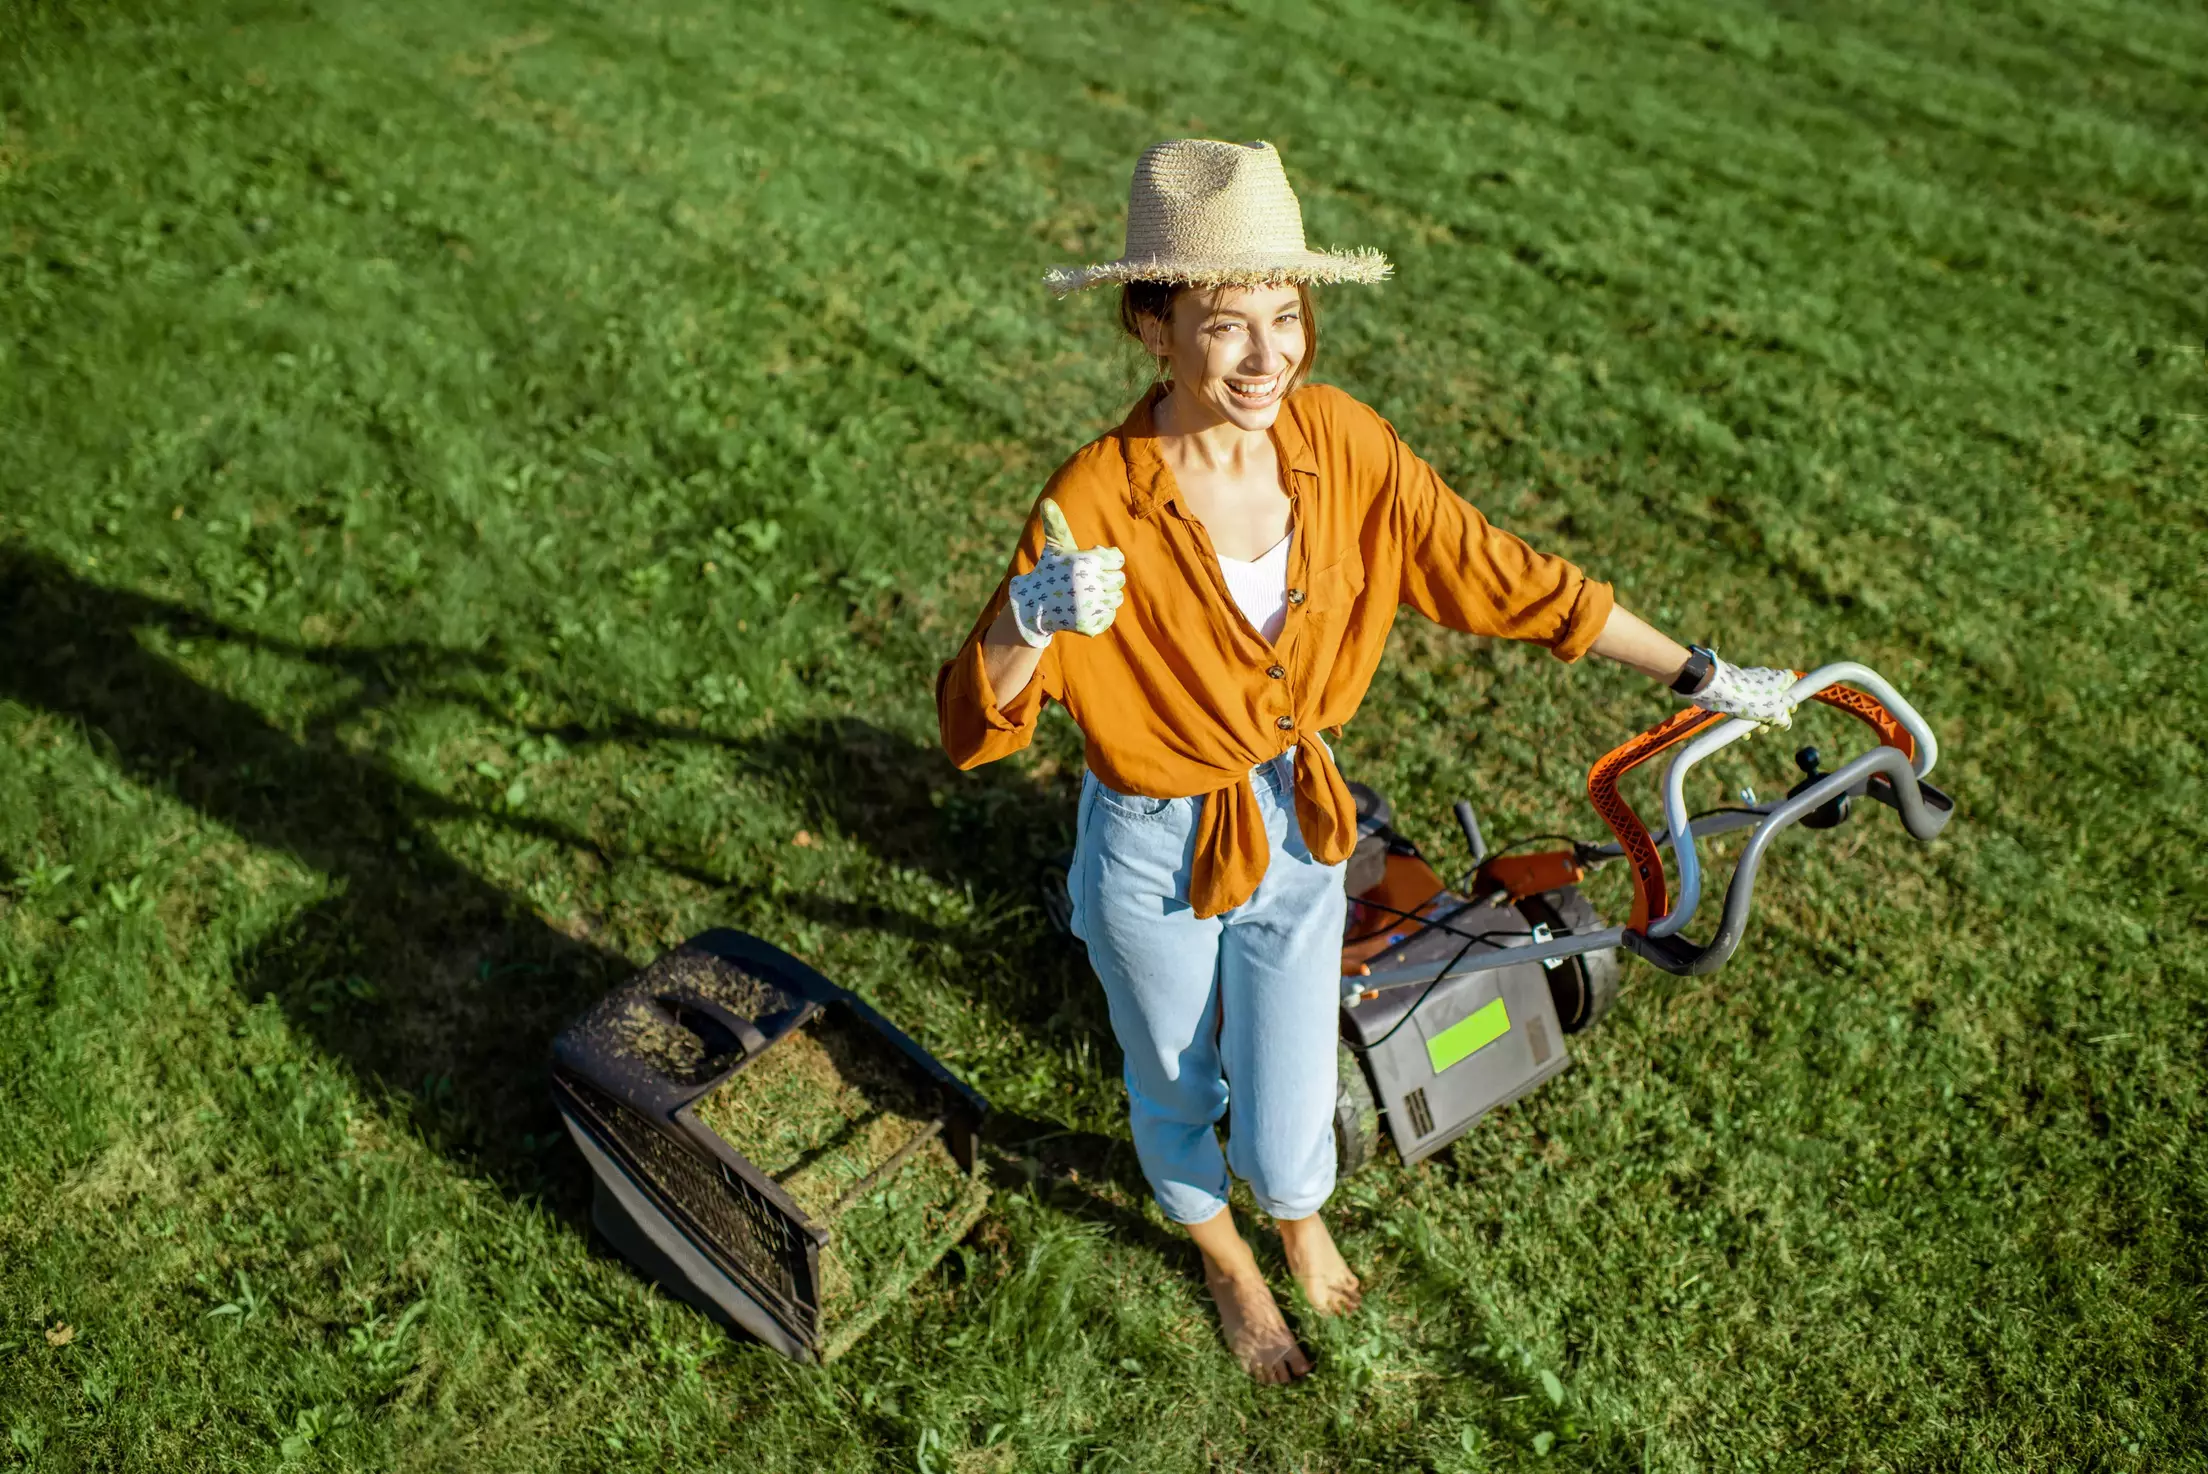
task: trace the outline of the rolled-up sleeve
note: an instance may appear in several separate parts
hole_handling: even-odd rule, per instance
[[[1437,472],[1396,437],[1391,426],[1388,474],[1393,478],[1394,513],[1403,550],[1401,602],[1436,622],[1469,633],[1540,644],[1568,662],[1582,657],[1601,633],[1615,601],[1610,585],[1590,579],[1569,560],[1539,552],[1518,537],[1490,524],[1480,512],[1448,488]]]
[[[962,771],[1004,757],[1025,747],[1031,740],[1045,700],[1062,700],[1062,676],[1055,642],[1045,649],[1035,675],[1018,695],[1001,704],[990,682],[983,653],[983,637],[1009,601],[1009,577],[1032,570],[1041,551],[1042,533],[1039,517],[1031,515],[1011,566],[960,649],[938,672],[936,694],[941,742],[946,753]]]

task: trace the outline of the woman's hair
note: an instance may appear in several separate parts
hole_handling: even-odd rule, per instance
[[[1183,296],[1198,289],[1191,284],[1131,280],[1122,285],[1119,304],[1119,320],[1126,333],[1140,344],[1142,320],[1147,318],[1169,327],[1174,309]],[[1308,284],[1296,283],[1305,337],[1305,351],[1286,388],[1291,392],[1305,382],[1317,357],[1319,342],[1318,319],[1314,297]]]

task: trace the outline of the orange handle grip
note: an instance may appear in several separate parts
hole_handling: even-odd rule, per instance
[[[1659,849],[1632,806],[1618,792],[1619,781],[1633,769],[1726,717],[1721,714],[1689,706],[1602,756],[1590,770],[1587,784],[1590,801],[1613,833],[1633,872],[1634,902],[1628,928],[1644,932],[1651,919],[1669,910],[1667,879]]]
[[[1856,716],[1876,732],[1882,745],[1897,749],[1913,763],[1917,755],[1917,741],[1882,703],[1869,694],[1855,688],[1836,683],[1813,693],[1812,699]]]

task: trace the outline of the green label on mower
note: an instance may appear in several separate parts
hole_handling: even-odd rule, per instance
[[[1438,1075],[1509,1032],[1510,1023],[1503,999],[1499,997],[1427,1040],[1427,1048],[1432,1068]]]

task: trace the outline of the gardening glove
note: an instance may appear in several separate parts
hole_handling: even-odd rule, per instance
[[[1117,547],[1078,548],[1066,518],[1052,499],[1045,497],[1040,506],[1046,542],[1034,570],[1009,579],[1010,602],[1020,636],[1029,646],[1044,647],[1059,630],[1094,636],[1109,628],[1125,594],[1124,556]]]
[[[1798,678],[1797,672],[1783,669],[1737,667],[1719,657],[1703,688],[1689,698],[1694,705],[1723,715],[1742,718],[1770,727],[1789,727],[1794,702],[1788,695]]]

